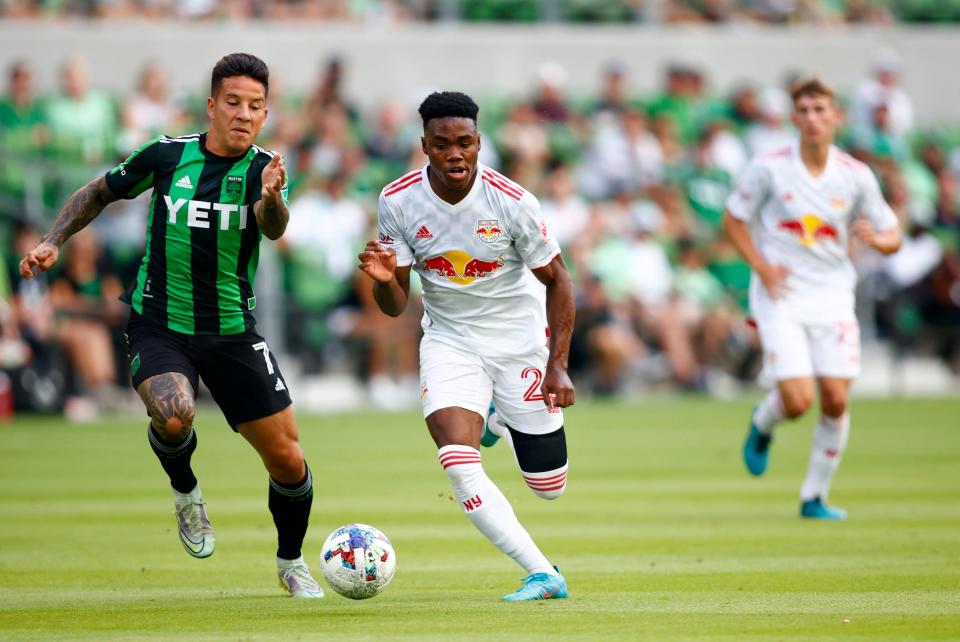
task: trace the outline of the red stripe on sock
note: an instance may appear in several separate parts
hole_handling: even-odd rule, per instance
[[[528,483],[532,481],[535,482],[546,482],[558,479],[562,477],[566,477],[567,471],[561,473],[553,476],[547,477],[537,477],[529,476],[525,474],[523,476]]]

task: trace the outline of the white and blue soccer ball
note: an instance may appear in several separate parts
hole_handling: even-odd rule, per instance
[[[332,589],[343,596],[352,599],[366,599],[381,593],[392,579],[396,570],[396,557],[393,547],[385,534],[373,527],[365,524],[357,523],[344,526],[333,531],[324,541],[320,557],[320,564],[324,577]]]

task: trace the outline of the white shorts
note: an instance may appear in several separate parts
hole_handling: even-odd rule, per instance
[[[424,335],[420,345],[420,372],[421,398],[424,418],[444,407],[460,407],[470,410],[486,418],[491,398],[502,421],[518,432],[537,435],[553,432],[563,426],[563,413],[559,407],[550,410],[545,403],[540,389],[549,352],[546,347],[536,353],[518,358],[495,357],[490,358],[429,335]]]
[[[756,319],[759,334],[764,354],[763,370],[760,376],[761,382],[770,383],[788,379],[820,377],[855,379],[860,373],[860,339],[859,326],[856,320],[818,324],[804,324],[779,316],[771,319]]]

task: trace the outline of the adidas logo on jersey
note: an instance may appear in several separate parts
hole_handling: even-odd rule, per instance
[[[421,239],[429,239],[434,237],[427,228],[426,226],[422,226],[416,233],[416,238]]]
[[[185,175],[177,181],[175,185],[182,188],[187,189],[194,189],[191,181],[189,175]]]
[[[280,378],[277,378],[275,387],[275,391],[281,391],[286,390],[286,388],[283,382]]]

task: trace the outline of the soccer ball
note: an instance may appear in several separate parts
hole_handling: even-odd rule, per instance
[[[326,539],[323,545],[320,560],[320,565],[327,582],[338,594],[351,599],[364,599],[372,597],[382,592],[392,579],[396,569],[396,555],[388,538],[376,528],[363,524],[357,523],[344,526],[333,531]]]

